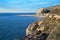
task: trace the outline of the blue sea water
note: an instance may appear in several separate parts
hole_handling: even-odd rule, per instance
[[[21,14],[17,13],[0,13],[0,40],[9,40],[20,39],[24,37],[26,33],[25,34],[26,29],[30,23],[31,24],[33,22],[34,22],[38,19],[31,16],[17,16],[15,15],[20,15],[24,13],[19,13]],[[29,12],[28,14],[30,14]],[[31,15],[33,15],[32,13]]]

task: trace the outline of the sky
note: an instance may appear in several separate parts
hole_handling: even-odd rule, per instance
[[[40,8],[45,8],[51,6],[57,5],[60,4],[60,0],[0,0],[0,13],[3,12],[1,13],[9,12],[10,14],[10,12],[14,13],[27,12],[35,12]]]

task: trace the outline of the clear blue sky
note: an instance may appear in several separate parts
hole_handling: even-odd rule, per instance
[[[39,8],[43,7],[44,9],[46,7],[55,5],[60,4],[60,0],[0,0],[0,12],[36,12]]]

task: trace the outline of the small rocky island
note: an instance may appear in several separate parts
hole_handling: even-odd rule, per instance
[[[57,6],[49,7],[44,9],[44,8],[39,9],[37,12],[37,14],[35,14],[35,18],[36,16],[37,18],[41,16],[40,15],[44,16],[42,19],[32,23],[33,24],[30,24],[26,30],[26,36],[21,40],[60,40],[60,5],[55,5]]]

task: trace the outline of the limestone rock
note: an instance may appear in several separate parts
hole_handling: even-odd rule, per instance
[[[44,16],[45,17],[40,20],[38,20],[38,21],[33,23],[29,25],[26,31],[26,37],[23,38],[23,40],[60,40],[60,5],[56,5],[58,6],[55,6],[47,8],[45,9],[52,10],[44,15]],[[36,15],[38,16],[42,13],[43,9],[43,8],[37,12],[40,13]]]
[[[38,28],[43,21],[39,21],[41,20],[38,21],[34,23],[30,24],[26,30],[26,35],[32,34],[34,30],[38,29],[37,30],[40,28]],[[40,30],[41,30],[42,29],[40,29]]]

